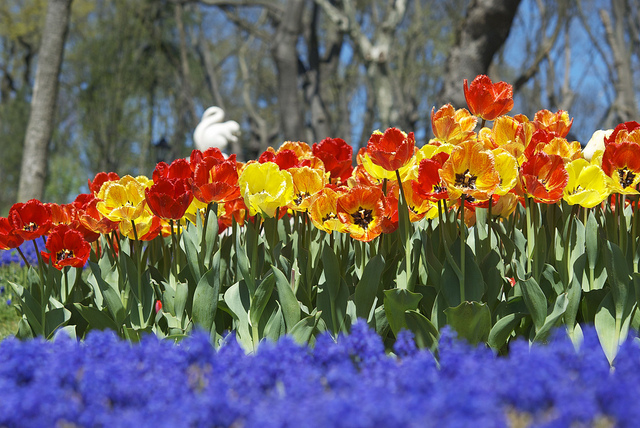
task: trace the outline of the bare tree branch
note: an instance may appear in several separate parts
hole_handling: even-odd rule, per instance
[[[564,26],[566,13],[566,6],[564,2],[560,2],[558,11],[556,17],[556,23],[552,35],[547,37],[545,31],[541,31],[542,39],[537,50],[533,63],[516,78],[513,85],[514,92],[516,92],[534,76],[538,73],[541,64],[544,59],[548,57],[551,50],[555,44],[562,28]],[[544,12],[544,5],[540,4],[539,7],[542,16],[546,15]],[[543,22],[542,28],[546,28],[546,23]]]

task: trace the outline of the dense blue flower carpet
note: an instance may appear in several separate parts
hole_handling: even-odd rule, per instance
[[[385,353],[381,339],[362,322],[357,322],[348,336],[340,336],[336,342],[328,336],[320,336],[314,348],[298,345],[286,337],[275,343],[264,342],[254,354],[246,355],[230,334],[217,352],[205,336],[197,333],[177,345],[148,336],[139,345],[120,340],[110,332],[91,333],[83,343],[61,337],[54,342],[5,340],[0,343],[0,427],[102,426],[107,427],[391,427],[635,427],[640,419],[640,346],[635,338],[624,343],[613,368],[609,367],[593,329],[585,328],[583,344],[578,352],[559,329],[548,345],[529,346],[524,340],[512,343],[508,357],[499,356],[483,346],[472,347],[455,339],[450,330],[444,330],[436,360],[430,352],[417,350],[410,335],[401,335],[391,355]]]

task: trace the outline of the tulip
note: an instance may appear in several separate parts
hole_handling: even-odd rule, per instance
[[[478,75],[469,86],[466,78],[464,81],[464,95],[468,106],[471,113],[483,119],[483,121],[491,121],[509,112],[513,107],[513,93],[512,86],[505,82],[498,82],[494,84],[488,76],[484,75]]]
[[[274,217],[277,208],[286,206],[294,200],[294,190],[292,177],[290,173],[286,171],[281,171],[277,164],[270,162],[265,163],[250,163],[245,166],[238,180],[240,191],[251,216],[253,216],[259,213],[268,217]]]

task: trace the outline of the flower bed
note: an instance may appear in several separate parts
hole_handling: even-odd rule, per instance
[[[319,336],[314,347],[297,345],[288,335],[275,342],[262,342],[255,354],[247,354],[231,335],[217,351],[209,343],[208,335],[197,332],[177,345],[147,335],[138,345],[120,339],[112,332],[91,332],[83,343],[62,337],[55,341],[5,339],[0,345],[0,427],[91,426],[134,427],[336,427],[500,427],[637,426],[640,415],[637,399],[640,388],[640,347],[635,339],[624,342],[612,371],[592,328],[586,328],[580,352],[559,329],[547,345],[533,345],[521,340],[511,342],[509,355],[502,358],[484,346],[473,347],[455,339],[451,329],[445,328],[441,336],[437,361],[429,351],[417,349],[409,333],[402,332],[394,348],[395,355],[386,354],[380,337],[361,320],[353,325],[350,335],[340,335],[336,343],[327,333]]]
[[[447,104],[431,114],[434,138],[418,149],[414,134],[393,127],[374,133],[354,157],[353,147],[340,138],[326,138],[318,143],[287,141],[244,163],[215,149],[193,150],[189,158],[157,163],[151,177],[100,172],[88,183],[90,192],[78,195],[73,203],[63,205],[33,200],[12,205],[7,218],[0,217],[0,249],[12,249],[29,240],[37,251],[38,266],[29,266],[24,279],[10,282],[15,303],[21,314],[17,337],[53,336],[62,329],[77,338],[107,328],[135,342],[148,332],[175,339],[189,335],[196,325],[217,339],[232,329],[245,350],[255,350],[261,341],[289,334],[301,342],[311,342],[326,331],[336,337],[360,317],[379,333],[386,345],[393,343],[402,329],[412,330],[419,346],[435,350],[440,330],[447,325],[471,343],[485,343],[498,352],[505,352],[512,340],[521,338],[543,343],[553,328],[563,324],[576,344],[581,339],[581,325],[593,324],[610,364],[629,330],[640,330],[638,307],[640,292],[640,215],[640,122],[625,122],[608,131],[596,132],[583,153],[580,142],[567,139],[573,120],[566,111],[539,110],[531,119],[521,114],[508,115],[513,105],[511,85],[480,76],[463,86],[469,110]]]

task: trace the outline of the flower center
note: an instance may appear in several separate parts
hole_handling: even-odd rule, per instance
[[[628,187],[632,185],[635,179],[635,175],[634,173],[630,171],[625,167],[626,168],[620,169],[618,170],[619,180],[621,185],[623,189]]]
[[[360,206],[356,213],[352,214],[351,215],[353,219],[354,224],[366,229],[373,219],[372,209],[365,209]]]
[[[38,225],[37,224],[33,222],[30,222],[23,225],[23,230],[29,232],[35,231],[38,227]]]
[[[58,261],[60,261],[75,257],[74,252],[68,249],[64,249],[55,254]]]
[[[326,221],[335,219],[336,217],[336,215],[332,212],[329,213],[321,219],[323,221],[321,222],[326,222]]]
[[[455,179],[456,185],[467,188],[472,189],[476,189],[476,184],[477,176],[470,173],[468,168],[464,173],[460,174],[455,174]]]
[[[300,192],[302,193],[298,193],[296,199],[294,200],[295,204],[299,206],[302,202],[302,201],[308,197],[309,197],[309,193],[305,192]]]

